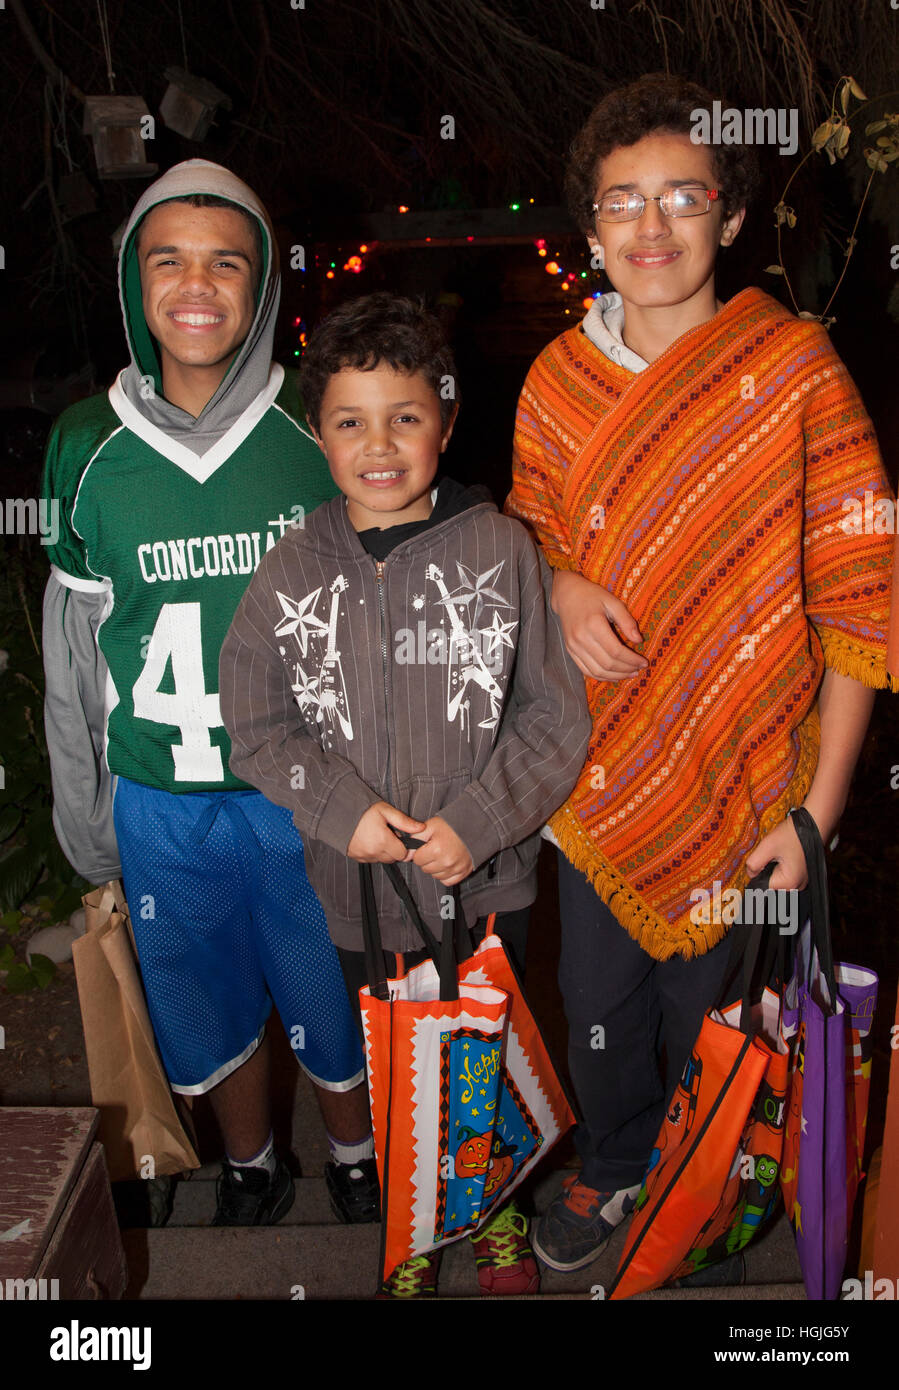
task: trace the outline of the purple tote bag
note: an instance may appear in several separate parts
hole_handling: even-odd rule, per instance
[[[793,1224],[800,1265],[809,1299],[836,1299],[839,1295],[845,1264],[852,1210],[861,1170],[867,1091],[865,1059],[879,982],[873,971],[850,965],[834,966],[823,846],[813,818],[802,808],[791,814],[809,866],[810,917],[796,937],[793,975],[784,992],[783,1036],[795,1042],[781,1179],[787,1213]]]

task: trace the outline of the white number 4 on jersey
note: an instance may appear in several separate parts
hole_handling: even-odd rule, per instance
[[[175,781],[210,782],[225,780],[221,750],[212,744],[209,729],[222,726],[218,693],[206,694],[203,665],[200,603],[167,603],[162,606],[149,643],[145,665],[132,691],[135,717],[179,728],[183,743],[170,745],[175,766]],[[159,688],[171,657],[174,693],[164,693]]]

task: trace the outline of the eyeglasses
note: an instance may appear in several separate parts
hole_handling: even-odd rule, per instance
[[[598,221],[609,222],[623,222],[637,219],[643,214],[646,202],[657,201],[663,214],[669,218],[688,217],[702,215],[709,211],[713,202],[719,199],[721,190],[687,187],[671,189],[656,197],[646,198],[640,193],[611,193],[592,205],[592,209]]]

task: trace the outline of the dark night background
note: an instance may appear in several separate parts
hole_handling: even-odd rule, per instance
[[[582,240],[560,206],[566,148],[591,107],[607,90],[651,70],[668,69],[702,81],[736,107],[798,107],[801,150],[793,159],[762,149],[764,187],[732,251],[723,260],[719,293],[724,299],[750,282],[790,303],[783,279],[764,273],[777,256],[773,207],[829,107],[841,75],[852,74],[871,101],[853,115],[849,156],[833,166],[814,153],[789,191],[798,225],[784,234],[784,259],[801,309],[821,314],[844,266],[844,250],[869,173],[862,154],[865,124],[899,108],[899,13],[882,0],[608,0],[602,9],[585,0],[531,3],[526,0],[304,0],[152,0],[9,0],[0,13],[0,129],[3,133],[0,232],[6,263],[0,278],[0,447],[6,496],[36,496],[42,447],[53,415],[78,396],[104,389],[127,358],[118,304],[112,238],[149,179],[99,179],[90,139],[83,132],[83,96],[110,92],[98,13],[106,17],[116,93],[140,95],[157,124],[145,155],[163,171],[183,159],[201,157],[225,164],[252,185],[270,210],[281,246],[283,289],[276,359],[297,364],[301,333],[341,299],[377,288],[426,295],[446,319],[457,356],[464,405],[446,467],[463,481],[488,481],[499,504],[508,490],[514,405],[528,366],[544,345],[583,314],[582,298],[599,287]],[[838,956],[876,966],[883,974],[870,1136],[882,1125],[897,966],[897,817],[890,768],[899,762],[895,701],[881,693],[831,869]],[[899,241],[899,164],[876,176],[855,234],[858,242],[832,309],[832,337],[874,418],[893,485],[897,476],[899,301],[893,246]],[[13,663],[28,644],[23,614],[37,626],[45,556],[32,538],[7,538],[1,614]],[[209,80],[231,100],[199,143],[168,131],[158,113],[170,64]],[[29,654],[15,702],[5,701],[0,751],[10,767],[12,726],[27,695],[35,770],[40,763],[39,666]],[[14,854],[28,826],[2,812],[0,840]],[[536,972],[553,989],[555,939],[550,932]],[[566,293],[544,267],[550,258],[577,276]],[[21,813],[47,807],[47,776]],[[96,207],[77,213],[70,175]],[[306,273],[290,268],[290,247],[306,247]],[[366,245],[361,274],[343,267]],[[551,883],[546,879],[540,903],[553,915]],[[445,116],[454,117],[455,139],[440,138]],[[7,895],[0,911],[22,906]]]
[[[812,130],[827,114],[837,79],[850,72],[874,101],[855,120],[849,159],[833,168],[816,153],[789,192],[799,223],[786,237],[785,259],[802,309],[820,313],[839,274],[867,169],[861,156],[863,123],[896,107],[896,15],[881,1],[810,0],[789,6],[782,0],[611,0],[595,10],[587,0],[482,3],[478,0],[292,0],[123,0],[104,0],[116,94],[136,94],[157,114],[170,64],[213,82],[231,101],[201,143],[173,134],[159,118],[145,154],[163,170],[184,158],[203,157],[229,166],[255,188],[272,213],[281,244],[284,288],[277,356],[289,365],[298,346],[297,317],[308,326],[339,299],[378,287],[428,295],[451,325],[465,402],[450,461],[459,477],[489,479],[499,497],[505,489],[515,400],[528,365],[547,341],[576,318],[583,292],[599,288],[580,238],[560,206],[565,149],[594,102],[612,86],[665,66],[705,82],[736,106],[798,107],[802,154]],[[10,0],[0,19],[0,127],[3,131],[3,237],[7,267],[0,279],[0,354],[4,405],[28,395],[29,382],[55,412],[60,402],[46,382],[72,377],[71,393],[106,386],[125,359],[111,239],[149,179],[98,179],[79,95],[109,93],[96,0]],[[896,170],[876,177],[857,234],[859,243],[834,307],[833,339],[859,384],[889,454],[899,425],[888,365],[899,344],[899,297],[888,248],[896,238]],[[777,257],[772,209],[797,161],[763,149],[764,189],[722,271],[722,296],[753,282],[788,301],[781,281],[763,271]],[[463,246],[398,245],[398,206],[417,214],[494,212],[494,224]],[[93,187],[97,210],[65,220],[63,176],[81,171]],[[535,253],[541,235],[566,272],[589,271],[566,295]],[[361,275],[342,268],[362,243],[371,246]],[[389,237],[373,237],[371,216],[393,212]],[[308,271],[290,270],[289,247],[306,247]],[[440,138],[443,116],[455,121],[455,139]],[[18,16],[32,27],[28,42]]]

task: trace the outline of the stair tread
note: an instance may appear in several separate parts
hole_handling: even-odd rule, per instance
[[[295,1181],[296,1203],[286,1219],[275,1227],[221,1228],[209,1226],[215,1207],[214,1166],[207,1175],[181,1184],[175,1200],[175,1220],[164,1228],[123,1232],[130,1274],[127,1298],[156,1299],[201,1298],[290,1299],[298,1285],[307,1299],[371,1297],[377,1281],[380,1225],[346,1226],[336,1221],[330,1211],[323,1177],[303,1177]],[[744,1251],[747,1283],[738,1287],[656,1291],[641,1297],[662,1300],[804,1298],[792,1230],[783,1216]],[[541,1293],[561,1299],[603,1297],[613,1281],[627,1229],[621,1228],[595,1262],[583,1270],[565,1274],[541,1268]],[[479,1297],[474,1259],[466,1239],[445,1247],[440,1276],[441,1297]],[[566,1174],[558,1169],[536,1185],[533,1198],[538,1211],[546,1207]]]

